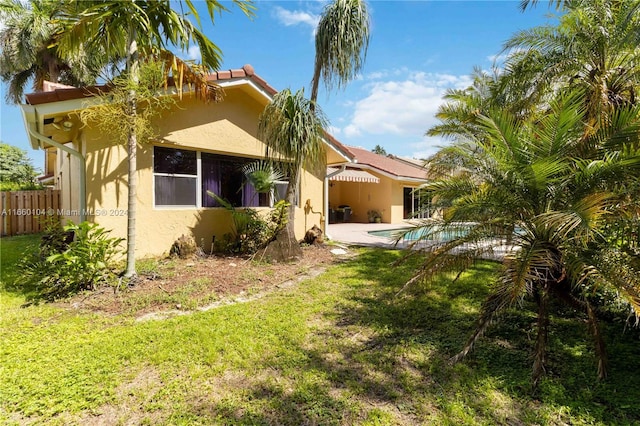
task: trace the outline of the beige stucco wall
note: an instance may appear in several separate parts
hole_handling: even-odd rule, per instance
[[[57,148],[55,155],[50,156],[54,174],[54,187],[61,190],[59,210],[59,214],[64,225],[69,221],[78,222],[80,218],[79,185],[79,173],[80,163],[79,159]],[[77,139],[75,142],[64,144],[75,150],[82,150],[82,143]]]
[[[153,192],[153,145],[195,150],[244,157],[259,158],[265,154],[265,145],[256,139],[258,116],[266,102],[252,96],[241,88],[227,88],[225,99],[222,103],[205,104],[190,97],[185,98],[159,120],[160,138],[152,144],[146,144],[138,148],[138,183],[136,223],[136,257],[167,254],[174,241],[183,234],[193,236],[199,245],[202,241],[208,252],[213,234],[218,238],[230,230],[230,217],[228,212],[221,208],[178,208],[154,207]],[[87,163],[87,209],[97,214],[89,218],[112,230],[112,235],[124,238],[127,233],[127,173],[128,163],[125,146],[115,144],[93,126],[84,127],[81,137],[85,144],[85,155]],[[296,209],[296,237],[303,238],[305,230],[315,224],[321,225],[320,216],[304,209],[305,202],[308,198],[313,209],[321,213],[323,197],[323,177],[305,171],[301,179],[300,205]],[[63,183],[63,192],[69,192]]]
[[[329,197],[330,207],[334,209],[341,205],[349,205],[352,210],[351,222],[368,223],[368,210],[377,210],[382,213],[382,223],[401,224],[404,220],[403,195],[403,188],[408,187],[416,188],[418,184],[414,182],[407,182],[395,180],[372,170],[366,170],[380,179],[379,183],[344,182],[338,181],[333,181],[329,189]]]

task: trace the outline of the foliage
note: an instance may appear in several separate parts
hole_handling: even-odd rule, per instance
[[[371,151],[376,154],[386,156],[387,154],[386,150],[381,146],[380,145],[376,145]]]
[[[247,180],[255,189],[259,193],[271,193],[275,187],[277,182],[286,179],[286,175],[275,165],[271,162],[267,160],[258,160],[251,163],[247,163],[242,169],[243,172]]]
[[[17,147],[1,142],[0,143],[0,163],[2,166],[0,169],[0,190],[18,190],[37,189],[42,187],[34,181],[37,174],[36,169],[32,166],[31,161],[25,151]]]
[[[533,321],[527,309],[511,309],[474,351],[473,362],[451,366],[446,360],[462,344],[499,265],[491,262],[476,265],[453,282],[450,275],[441,276],[426,287],[395,295],[417,265],[417,258],[395,268],[380,268],[397,260],[401,252],[364,249],[357,256],[291,288],[280,289],[255,300],[164,320],[140,322],[127,315],[103,315],[61,304],[21,307],[20,293],[0,298],[0,333],[2,338],[0,392],[3,403],[0,423],[79,424],[90,418],[97,423],[110,423],[165,424],[276,424],[489,425],[497,424],[586,425],[638,424],[640,417],[637,359],[640,355],[636,328],[623,334],[615,323],[607,323],[603,331],[615,350],[616,361],[609,381],[595,384],[587,373],[595,361],[584,343],[582,326],[567,320],[567,311],[552,315],[552,345],[555,356],[550,360],[549,373],[536,395],[531,395],[528,384],[529,333]],[[4,259],[15,245],[21,246],[26,237],[13,237],[2,240],[3,277],[18,266]],[[117,297],[140,296],[135,291]],[[211,279],[227,280],[213,273]]]
[[[280,160],[285,173],[289,178],[285,198],[290,207],[287,223],[283,230],[286,234],[287,243],[279,253],[284,253],[279,260],[289,260],[299,256],[300,252],[293,227],[295,220],[295,207],[296,194],[303,167],[319,171],[324,167],[325,162],[324,129],[327,125],[327,119],[318,107],[314,107],[314,103],[305,98],[303,89],[299,90],[294,94],[288,88],[276,94],[260,115],[258,126],[258,136],[268,147],[267,158],[271,157],[270,152],[276,160]]]
[[[294,230],[296,190],[299,186],[302,167],[319,172],[324,169],[326,158],[322,139],[328,123],[323,113],[319,110],[317,99],[320,80],[324,81],[326,87],[331,90],[335,87],[342,88],[358,74],[364,64],[369,42],[370,19],[366,2],[361,0],[334,0],[326,4],[317,27],[315,37],[315,55],[314,72],[311,83],[311,100],[305,99],[303,88],[292,95],[290,88],[277,93],[259,118],[258,135],[275,155],[290,167],[285,172],[289,179],[285,198],[290,205],[288,223],[280,237],[275,240],[273,246],[266,252],[266,256],[283,260],[291,260],[301,255]]]
[[[120,252],[119,245],[123,239],[109,237],[109,232],[94,223],[84,222],[78,224],[71,223],[62,228],[58,227],[50,228],[43,237],[39,251],[28,254],[23,264],[26,279],[34,283],[42,298],[52,300],[70,295],[83,290],[93,290],[100,282],[105,282],[111,274],[110,263]],[[71,234],[73,239],[69,238]]]
[[[369,222],[374,222],[378,221],[378,222],[382,219],[382,215],[380,211],[375,209],[373,209],[367,211],[367,214]]]
[[[495,89],[498,82],[498,73],[490,74],[479,68],[475,68],[471,76],[473,82],[469,87],[462,89],[447,89],[443,97],[445,101],[438,109],[436,117],[442,122],[429,129],[426,135],[431,136],[442,136],[451,138],[462,137],[468,133],[477,134],[479,117],[488,113],[491,108],[500,105]]]
[[[324,159],[325,151],[323,140],[324,130],[328,125],[327,118],[318,107],[312,109],[312,102],[304,97],[304,89],[300,89],[296,93],[292,93],[290,89],[285,89],[277,93],[260,115],[258,127],[258,136],[268,145],[270,154],[281,160],[285,174],[291,178],[289,182],[291,189],[286,192],[293,192],[302,167],[306,167],[313,170],[318,167],[318,159]]]
[[[344,87],[358,75],[364,65],[369,44],[370,24],[369,12],[366,2],[362,0],[334,0],[326,4],[317,27],[315,37],[315,55],[314,74],[312,79],[311,102],[316,104],[319,81],[323,81],[328,90],[332,90],[335,86],[339,89]]]
[[[181,0],[175,3],[168,0],[138,3],[111,0],[103,1],[72,2],[64,8],[65,14],[61,18],[67,29],[56,39],[61,49],[66,52],[75,52],[83,49],[91,52],[104,51],[107,58],[121,60],[132,54],[145,58],[162,56],[166,58],[177,58],[171,51],[187,51],[194,43],[199,48],[205,73],[220,67],[222,51],[201,31],[201,19],[193,0]],[[211,22],[215,22],[215,14],[230,11],[225,5],[218,1],[206,0],[207,14]],[[248,16],[252,16],[254,8],[250,1],[234,0],[233,4]],[[126,71],[131,77],[135,77],[130,66],[135,64],[130,62]],[[134,53],[130,48],[134,40],[137,49]],[[178,71],[174,77],[179,80],[181,75]]]
[[[192,256],[197,253],[198,248],[195,241],[193,237],[189,236],[181,235],[172,245],[170,251],[170,255],[175,255],[179,257],[184,259]]]
[[[163,62],[151,60],[142,64],[139,71],[139,80],[135,82],[126,76],[118,76],[113,79],[109,90],[85,102],[85,108],[80,111],[80,118],[85,125],[97,127],[101,133],[110,135],[110,139],[117,143],[126,144],[131,130],[136,134],[139,143],[146,143],[158,135],[157,120],[162,114],[176,104],[175,99],[169,96],[163,96],[161,90],[164,86],[165,75]],[[133,113],[132,106],[129,99],[132,91],[136,93],[135,115]]]
[[[61,51],[56,41],[56,36],[66,28],[60,18],[64,7],[72,3],[68,0],[33,0],[28,2],[15,0],[1,0],[0,5],[0,18],[3,24],[0,33],[0,77],[4,83],[9,83],[6,95],[7,101],[16,104],[21,102],[27,84],[32,83],[35,91],[42,91],[44,80],[75,86],[87,85],[94,83],[99,72],[104,65],[104,56],[96,51],[89,55],[84,49],[71,54]]]
[[[509,56],[504,65],[505,71],[500,84],[502,92],[511,94],[512,102],[509,106],[512,111],[543,109],[550,99],[566,90],[583,90],[587,125],[584,130],[590,132],[610,120],[617,108],[635,104],[640,86],[640,52],[637,47],[640,42],[640,0],[615,1],[605,0],[579,0],[559,3],[563,10],[557,25],[547,25],[517,32],[505,43],[505,51]]]
[[[500,311],[518,304],[528,297],[537,302],[538,324],[533,377],[537,383],[545,367],[551,298],[583,313],[594,339],[600,377],[606,377],[607,359],[597,319],[598,306],[590,296],[595,289],[602,288],[626,301],[640,318],[640,270],[616,260],[621,248],[607,237],[608,224],[628,217],[627,194],[618,190],[637,180],[640,167],[640,108],[621,110],[612,119],[611,124],[585,139],[583,123],[588,113],[583,102],[582,92],[560,98],[549,105],[548,114],[527,121],[501,110],[491,110],[488,116],[478,116],[479,131],[453,144],[460,173],[444,177],[422,186],[433,193],[434,207],[444,210],[444,218],[436,223],[445,229],[453,229],[460,221],[472,224],[470,233],[445,242],[429,242],[421,251],[425,256],[424,263],[414,279],[434,277],[439,271],[464,270],[476,259],[491,255],[508,241],[513,248],[507,252],[495,287],[483,306],[476,331],[456,360],[465,356]],[[425,232],[422,240],[430,240],[429,232]],[[592,157],[583,157],[583,152],[592,152]],[[584,150],[585,146],[600,148]]]
[[[137,126],[138,84],[141,78],[140,60],[160,59],[165,65],[164,82],[168,85],[168,71],[172,72],[175,87],[179,96],[183,94],[183,82],[194,86],[196,96],[203,100],[219,100],[219,91],[214,84],[206,80],[206,72],[219,67],[221,59],[221,50],[201,32],[200,16],[192,0],[173,2],[168,0],[148,2],[138,2],[111,0],[66,3],[64,20],[65,29],[56,40],[61,50],[69,54],[84,50],[94,53],[103,52],[107,60],[113,62],[125,60],[124,74],[129,81],[126,86],[132,88],[126,98],[129,117],[127,121],[128,188],[127,261],[125,277],[136,276],[135,243],[136,239],[137,183],[137,135],[145,130]],[[192,68],[176,57],[172,50],[176,48],[184,52],[193,44],[199,48],[203,64]],[[205,0],[208,15],[213,23],[216,12],[220,13],[228,9],[217,0]],[[249,1],[235,0],[232,2],[250,17],[253,12],[253,6]]]
[[[231,232],[224,235],[222,242],[216,242],[219,250],[226,253],[245,254],[255,253],[262,248],[275,239],[276,235],[287,225],[287,213],[289,205],[286,201],[282,200],[278,201],[266,219],[256,210],[252,208],[237,208],[211,191],[207,191],[208,195],[215,199],[217,203],[230,212],[233,224]]]

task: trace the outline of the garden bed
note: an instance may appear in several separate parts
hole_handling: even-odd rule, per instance
[[[138,262],[138,276],[131,285],[104,286],[93,292],[86,292],[56,303],[57,306],[115,315],[124,314],[139,317],[149,317],[150,313],[172,312],[174,314],[209,307],[213,304],[226,304],[250,299],[280,287],[341,260],[346,255],[335,255],[330,252],[334,247],[323,245],[316,245],[303,247],[303,257],[297,262],[274,264],[263,262],[247,257],[221,256],[205,256],[180,259],[175,257],[142,260]]]

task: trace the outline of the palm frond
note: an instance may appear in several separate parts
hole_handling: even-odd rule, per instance
[[[362,68],[366,58],[369,42],[370,23],[367,3],[363,0],[334,0],[327,4],[322,14],[316,30],[315,45],[316,50],[314,72],[312,83],[311,100],[316,101],[319,80],[323,80],[330,92],[335,86],[339,89],[355,78]]]
[[[272,162],[263,160],[257,160],[243,166],[242,171],[246,178],[252,185],[258,193],[269,193],[274,187],[277,182],[285,179],[286,175],[275,166]]]

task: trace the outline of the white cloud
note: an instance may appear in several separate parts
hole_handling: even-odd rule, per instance
[[[201,59],[201,52],[198,46],[194,45],[195,46],[190,46],[188,50],[188,55],[189,59],[194,60],[200,61]]]
[[[438,122],[435,116],[439,106],[443,103],[442,97],[447,88],[463,88],[470,85],[472,80],[467,76],[460,76],[419,72],[404,72],[405,79],[381,81],[372,81],[366,87],[368,95],[355,103],[354,113],[350,121],[344,128],[344,134],[348,137],[355,137],[370,134],[376,135],[383,134],[414,137],[418,140],[432,126]],[[387,74],[394,75],[394,71]]]
[[[437,152],[440,148],[450,143],[450,141],[444,140],[438,137],[423,136],[422,140],[418,142],[411,144],[412,151],[411,158],[425,159],[431,156]]]
[[[275,9],[275,16],[280,22],[286,26],[291,26],[300,24],[310,26],[314,31],[317,26],[320,16],[308,12],[296,10],[297,11],[291,11],[283,8],[278,5]]]
[[[331,126],[331,125],[326,129],[329,134],[335,137],[338,137],[342,132],[342,131],[339,127]]]

